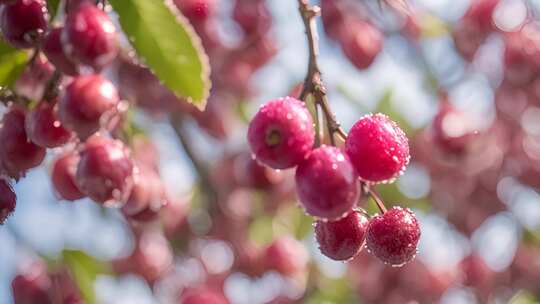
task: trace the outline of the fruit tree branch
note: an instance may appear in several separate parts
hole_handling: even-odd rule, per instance
[[[309,5],[309,0],[298,0],[299,4],[299,9],[306,31],[308,42],[309,55],[308,70],[302,91],[299,98],[304,101],[308,95],[314,95],[316,106],[319,105],[324,113],[331,144],[335,146],[334,134],[336,134],[344,140],[347,136],[346,132],[341,127],[330,107],[322,77],[317,59],[319,53],[317,27],[315,18],[320,15],[320,7]]]

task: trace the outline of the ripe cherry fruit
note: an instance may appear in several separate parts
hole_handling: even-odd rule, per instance
[[[383,34],[374,26],[369,22],[359,20],[351,23],[346,28],[342,29],[339,38],[344,52],[348,59],[359,69],[366,69],[374,62],[378,54],[382,51],[383,45]]]
[[[57,117],[54,107],[54,103],[43,101],[26,115],[25,125],[28,138],[37,145],[47,148],[52,148],[61,146],[67,143],[72,138],[72,133],[64,128]]]
[[[80,199],[84,197],[84,195],[77,186],[75,176],[79,159],[79,155],[74,151],[68,151],[56,159],[53,165],[51,175],[53,185],[56,192],[62,199],[72,201]]]
[[[186,290],[182,292],[182,295],[179,304],[227,304],[229,303],[225,297],[221,294],[206,287],[198,287],[196,288],[191,288]]]
[[[16,205],[16,195],[11,187],[7,181],[0,179],[0,225],[2,225],[7,218],[12,214],[15,209]]]
[[[69,56],[77,62],[77,61],[92,67],[98,71],[112,62],[118,53],[118,42],[116,29],[114,24],[106,13],[90,2],[83,2],[74,9],[70,11],[66,20],[62,38],[64,45],[64,49]]]
[[[133,184],[134,165],[125,146],[122,142],[101,136],[95,135],[87,140],[80,154],[80,160],[77,168],[76,177],[77,185],[82,192],[94,201],[108,206],[121,205],[126,201],[131,191]]]
[[[49,291],[51,287],[51,279],[47,272],[46,265],[41,262],[34,262],[21,271],[11,282],[14,303],[29,304],[52,304],[52,302],[49,298]]]
[[[250,124],[248,132],[248,140],[252,151],[255,155],[257,160],[275,169],[284,169],[293,167],[299,164],[307,155],[312,148],[315,136],[312,119],[310,114],[303,102],[291,97],[286,97],[270,101],[262,106],[253,119]]]
[[[371,114],[363,117],[355,123],[350,131],[346,141],[346,152],[354,166],[358,174],[364,181],[376,183],[390,181],[402,172],[410,160],[408,140],[404,132],[398,127],[396,123],[383,114]]]
[[[345,217],[336,221],[317,221],[315,225],[315,235],[321,251],[324,255],[334,260],[341,261],[346,261],[355,257],[364,246],[366,233],[369,221],[365,215],[357,211],[352,211]]]
[[[344,216],[350,211],[357,201],[359,196],[358,181],[358,177],[352,164],[346,154],[338,148],[330,146],[323,145],[313,150],[305,160],[298,165],[296,172],[296,187],[300,202],[307,213],[313,216],[329,220],[334,220]]]
[[[366,241],[367,246],[370,252],[385,263],[398,267],[403,265],[412,260],[415,256],[417,252],[417,245],[421,234],[419,225],[415,216],[411,210],[398,207],[393,207],[382,215],[378,215],[372,218],[368,226]]]
[[[24,172],[41,164],[45,156],[45,149],[35,144],[28,139],[25,127],[25,114],[23,110],[17,106],[13,106],[4,116],[0,130],[0,158],[1,166],[7,175],[14,178],[18,178],[24,175]]]
[[[44,0],[16,0],[15,2],[4,5],[0,18],[0,25],[4,38],[12,45],[19,48],[32,48],[38,41],[47,28],[48,20],[47,7]]]
[[[138,165],[138,171],[134,176],[134,186],[126,203],[122,208],[122,212],[128,217],[137,221],[146,221],[156,218],[160,209],[162,208],[166,201],[165,196],[165,189],[159,175],[153,170],[151,168],[144,165]]]
[[[199,21],[203,21],[207,19],[214,14],[217,5],[216,0],[175,0],[174,2],[176,6],[180,9],[185,16],[192,21],[196,22]]]
[[[242,186],[263,190],[268,189],[282,181],[284,177],[280,172],[261,164],[254,159],[250,153],[243,153],[235,157],[234,162],[234,177],[238,184]]]
[[[304,246],[297,240],[289,236],[283,236],[274,240],[266,249],[264,254],[266,263],[268,268],[275,270],[282,274],[287,276],[294,275],[305,269],[308,259],[308,255]]]
[[[46,57],[39,54],[31,63],[27,65],[15,83],[14,88],[15,93],[30,100],[38,101],[43,99],[48,84],[54,73],[54,66],[48,61]]]
[[[52,30],[48,33],[44,39],[42,47],[45,54],[49,60],[56,68],[56,69],[64,74],[72,76],[78,75],[78,69],[75,63],[69,58],[67,56],[63,48],[61,40],[61,36],[63,31],[63,27],[59,27]]]
[[[99,75],[87,75],[76,77],[67,87],[58,104],[58,112],[61,122],[69,129],[73,131],[83,140],[87,138],[100,129],[103,115],[114,110],[119,101],[118,92],[113,84]]]

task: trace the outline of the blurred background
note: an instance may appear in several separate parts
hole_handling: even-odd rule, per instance
[[[419,218],[422,234],[417,259],[402,268],[388,267],[364,252],[348,263],[334,262],[320,254],[313,235],[312,220],[296,205],[292,172],[270,172],[252,164],[246,141],[246,123],[264,101],[296,93],[308,67],[306,39],[296,0],[218,0],[212,20],[192,21],[210,57],[214,85],[206,113],[186,115],[181,128],[172,128],[166,113],[173,111],[194,111],[178,104],[144,69],[122,56],[106,73],[114,80],[124,98],[140,105],[132,114],[134,123],[145,135],[139,138],[133,153],[155,162],[168,194],[167,204],[148,220],[125,217],[119,210],[103,208],[87,199],[71,202],[59,201],[51,185],[50,164],[58,152],[51,149],[43,166],[31,170],[15,187],[18,198],[17,210],[0,229],[0,303],[13,303],[11,283],[16,273],[38,271],[42,264],[66,266],[78,290],[98,303],[130,304],[177,303],[180,293],[192,290],[212,290],[234,303],[540,303],[540,88],[540,23],[536,22],[540,8],[540,0],[410,0],[405,14],[398,0],[380,6],[377,1],[344,0],[322,1],[323,17],[318,19],[321,51],[319,59],[332,106],[346,131],[365,113],[383,112],[399,123],[410,139],[412,158],[406,172],[394,183],[377,187],[388,206],[398,204],[413,209]],[[353,55],[347,39],[362,41]],[[366,207],[371,214],[378,212],[370,202]]]

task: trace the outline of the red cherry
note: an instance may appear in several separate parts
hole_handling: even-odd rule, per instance
[[[499,3],[499,0],[476,0],[471,2],[471,4],[467,11],[463,17],[463,19],[476,24],[482,31],[487,32],[494,29],[493,17],[493,13]]]
[[[75,63],[69,58],[67,56],[62,46],[61,37],[63,31],[63,27],[59,27],[50,31],[45,38],[42,47],[44,53],[52,64],[56,67],[56,69],[66,75],[75,76],[79,74],[78,69]]]
[[[43,99],[46,88],[54,73],[54,67],[45,57],[39,54],[32,63],[26,66],[26,67],[15,83],[14,87],[15,93],[30,100],[39,101]]]
[[[131,191],[133,184],[134,167],[126,147],[119,141],[95,135],[87,140],[81,152],[80,160],[77,168],[76,177],[77,186],[83,193],[96,202],[107,205],[117,205],[125,203]]]
[[[471,22],[467,20],[461,20],[455,27],[452,33],[456,49],[463,58],[468,61],[473,61],[477,51],[485,41],[487,38],[489,33],[487,33],[480,28],[476,23]]]
[[[105,12],[89,2],[83,2],[69,13],[66,20],[62,38],[64,45],[64,49],[69,56],[75,60],[92,67],[98,71],[111,63],[118,53],[118,42],[116,28],[112,21]]]
[[[234,161],[234,172],[235,178],[240,185],[257,189],[268,189],[275,185],[283,180],[283,175],[279,172],[273,169],[259,163],[248,153],[244,153],[237,156]]]
[[[313,127],[313,122],[310,114],[303,102],[291,97],[286,97],[271,101],[262,106],[250,123],[248,134],[248,140],[252,151],[255,155],[258,161],[275,169],[284,169],[294,167],[304,159],[312,148],[314,142],[315,134]]]
[[[199,287],[195,288],[191,288],[183,291],[179,304],[227,304],[229,303],[225,297],[221,294],[208,288],[204,287]]]
[[[272,17],[267,6],[266,1],[258,0],[236,0],[233,10],[233,19],[237,22],[247,35],[256,35],[263,36],[270,29],[272,21]]]
[[[20,108],[14,106],[4,115],[0,132],[0,141],[3,145],[0,145],[0,159],[4,172],[11,177],[16,178],[23,176],[26,171],[39,165],[43,161],[46,152],[45,149],[36,145],[29,140],[25,128],[25,112]]]
[[[5,220],[14,212],[16,205],[16,195],[11,187],[8,182],[0,178],[0,225],[4,224]]]
[[[48,20],[47,7],[44,0],[18,0],[4,5],[0,17],[0,25],[4,38],[12,45],[19,48],[32,48],[38,41],[47,28]]]
[[[356,21],[351,23],[340,33],[340,41],[344,52],[348,59],[359,69],[367,69],[374,61],[378,54],[382,51],[383,45],[383,35],[375,26],[365,21]]]
[[[79,155],[74,151],[70,151],[65,153],[56,159],[53,165],[51,175],[53,185],[55,190],[62,199],[72,201],[80,199],[84,197],[76,184],[76,180],[75,178],[77,167],[79,160]]]
[[[303,245],[295,239],[289,236],[283,236],[274,240],[265,250],[265,260],[269,269],[275,270],[287,276],[297,274],[305,269],[308,259],[308,255]]]
[[[367,246],[370,252],[382,261],[387,264],[398,267],[403,265],[412,260],[415,256],[417,252],[417,245],[421,234],[419,225],[415,216],[411,210],[398,207],[393,207],[382,215],[377,215],[371,219],[368,227],[366,241]]]
[[[35,262],[26,268],[13,279],[11,284],[13,293],[13,299],[15,304],[53,304],[49,297],[48,293],[51,287],[51,280],[47,273],[46,266],[40,262]]]
[[[330,220],[334,220],[344,216],[350,211],[356,203],[359,196],[358,181],[358,177],[352,164],[346,154],[342,152],[339,148],[324,145],[313,150],[305,160],[299,164],[296,173],[296,187],[300,202],[307,213],[313,216]]]
[[[442,104],[438,114],[434,117],[432,125],[435,143],[445,152],[453,154],[462,154],[466,149],[472,138],[473,133],[471,131],[470,126],[470,121],[464,113],[447,103]]]
[[[349,213],[346,217],[336,221],[317,221],[315,225],[315,235],[322,253],[333,260],[342,261],[350,260],[356,256],[364,246],[367,227],[368,227],[369,221],[365,215],[357,211],[354,211]]]
[[[354,124],[349,133],[346,143],[346,152],[357,171],[358,175],[364,180],[370,182],[386,182],[391,180],[401,173],[405,168],[410,158],[408,140],[404,132],[391,120],[386,116],[382,114],[371,114],[363,117]]]
[[[345,26],[345,15],[341,9],[340,6],[341,1],[329,0],[321,0],[321,16],[325,32],[331,38],[336,40],[339,39],[341,33]]]
[[[70,129],[76,133],[78,137],[84,140],[100,129],[103,116],[113,111],[119,102],[119,97],[116,89],[111,82],[98,75],[77,76],[67,87],[58,104],[58,110],[59,118],[66,128]]]
[[[186,17],[192,21],[202,21],[207,19],[214,14],[217,5],[216,0],[175,0],[174,2],[176,5],[182,12]]]
[[[134,273],[140,275],[149,283],[153,283],[164,276],[169,271],[173,265],[173,254],[169,243],[165,237],[160,233],[148,229],[135,234],[137,238],[134,250],[131,255],[126,258],[114,261],[113,265],[115,272],[126,273]]]
[[[95,4],[95,1],[93,0],[65,0],[65,10],[64,8],[65,13],[68,13],[78,8],[78,6],[84,3],[88,3]]]
[[[54,104],[44,101],[43,101],[27,114],[25,122],[26,130],[28,137],[32,142],[42,147],[49,148],[58,147],[67,143],[72,138],[72,133],[64,128],[58,119],[54,108]]]
[[[126,203],[122,208],[122,212],[131,219],[142,221],[147,221],[156,218],[160,209],[162,208],[165,203],[165,195],[164,186],[158,174],[151,169],[143,165],[141,165],[134,177],[134,184],[130,195]]]

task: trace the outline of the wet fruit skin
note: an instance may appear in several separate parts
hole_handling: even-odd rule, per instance
[[[11,187],[8,182],[0,178],[0,225],[2,225],[8,217],[12,214],[15,209],[16,205],[16,195]]]
[[[381,114],[371,114],[363,117],[354,124],[350,131],[346,141],[346,152],[354,166],[360,178],[365,181],[374,183],[387,181],[393,179],[404,170],[410,158],[408,140],[405,134],[397,125],[385,115]]]
[[[133,181],[134,165],[128,154],[125,146],[120,141],[111,139],[96,135],[88,139],[80,154],[80,160],[77,168],[76,177],[77,185],[81,192],[96,202],[103,204],[120,204],[125,202],[133,186]]]
[[[75,176],[79,159],[79,155],[74,151],[68,151],[56,159],[52,168],[51,177],[54,188],[57,194],[64,200],[72,201],[80,199],[85,195],[81,192],[76,184]]]
[[[49,102],[43,101],[26,115],[25,125],[28,138],[34,143],[42,147],[49,148],[58,147],[67,143],[72,138],[72,133],[63,127],[58,119],[54,108],[54,104]]]
[[[285,169],[294,167],[304,159],[312,148],[314,141],[315,133],[313,127],[313,122],[310,113],[301,101],[291,97],[285,97],[270,101],[261,107],[250,123],[248,133],[248,141],[252,151],[255,155],[258,161],[274,169]]]
[[[118,53],[118,41],[116,29],[114,24],[105,12],[101,10],[90,2],[83,2],[69,13],[65,23],[62,40],[66,54],[76,61],[92,67],[97,71],[110,64],[114,59]]]
[[[366,241],[367,247],[371,253],[385,263],[394,266],[401,266],[410,261],[414,258],[417,252],[417,245],[421,234],[418,222],[414,214],[408,209],[397,207],[393,207],[382,215],[377,215],[371,219],[368,227]]]
[[[12,3],[4,5],[0,17],[0,27],[4,37],[9,43],[18,48],[29,48],[34,46],[39,41],[40,37],[45,31],[47,29],[48,17],[46,4],[44,0],[18,0]]]
[[[315,225],[315,235],[321,251],[324,255],[334,260],[341,261],[346,261],[356,256],[364,246],[366,233],[369,221],[365,215],[357,211],[352,211],[345,217],[336,221],[317,221]]]
[[[3,145],[0,145],[0,159],[3,171],[10,177],[17,178],[22,177],[27,170],[36,167],[43,161],[46,152],[45,149],[36,145],[29,140],[25,128],[25,113],[21,108],[14,106],[3,116],[2,125],[0,129],[0,141]]]
[[[57,70],[67,75],[74,76],[78,75],[78,70],[76,64],[72,60],[68,58],[64,51],[61,40],[61,36],[63,31],[63,27],[59,27],[50,31],[46,36],[42,45],[43,51],[51,63],[55,66]]]
[[[63,95],[59,100],[58,109],[59,118],[64,125],[76,133],[80,139],[84,140],[100,129],[102,116],[115,108],[119,101],[118,92],[112,83],[99,75],[86,75],[77,77],[67,86]]]
[[[359,196],[358,177],[348,157],[339,148],[324,145],[313,150],[305,160],[298,165],[295,176],[297,193],[301,204],[307,213],[313,216],[330,220],[338,219],[350,211],[357,201]]]

